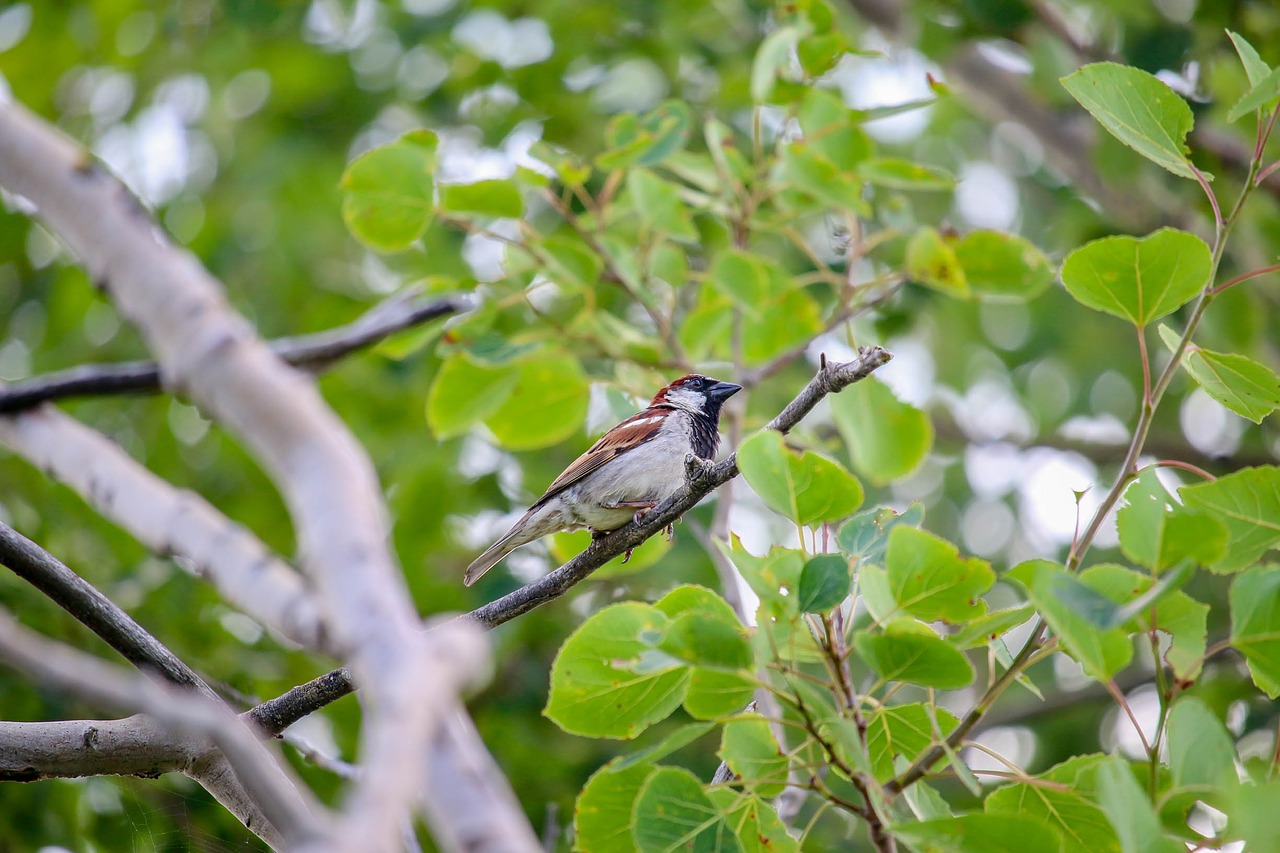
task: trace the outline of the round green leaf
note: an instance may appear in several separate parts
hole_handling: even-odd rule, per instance
[[[1280,377],[1269,368],[1243,355],[1228,353],[1220,353],[1189,346],[1184,353],[1182,362],[1190,374],[1210,396],[1231,410],[1255,423],[1259,423],[1280,405]]]
[[[499,408],[485,418],[485,422],[503,447],[514,450],[531,450],[553,445],[570,437],[581,428],[586,418],[589,396],[589,384],[577,360],[566,355],[529,361],[520,365],[514,387]]]
[[[549,698],[544,713],[567,732],[594,737],[631,738],[654,723],[667,717],[684,700],[689,670],[657,648],[669,620],[662,612],[648,605],[631,602],[605,608],[588,619],[564,642],[553,663]]]
[[[750,715],[744,719],[730,721],[724,725],[720,756],[734,773],[740,778],[745,786],[765,798],[771,798],[781,793],[785,786],[788,764],[787,757],[779,745],[767,721],[757,715]]]
[[[888,387],[874,378],[870,377],[830,397],[833,420],[849,448],[854,467],[876,485],[882,485],[907,476],[919,467],[932,448],[934,433],[932,423],[927,414],[911,405],[899,401]]]
[[[1193,696],[1183,696],[1174,704],[1167,721],[1169,759],[1174,785],[1178,787],[1198,787],[1214,790],[1238,781],[1235,765],[1235,746],[1222,721],[1202,700]]]
[[[403,250],[420,238],[426,230],[433,213],[433,174],[436,164],[437,136],[428,130],[415,130],[394,141],[366,152],[348,165],[341,180],[343,219],[351,233],[369,248],[387,252]]]
[[[446,439],[465,433],[477,423],[500,409],[515,388],[520,373],[514,368],[494,368],[477,365],[467,355],[459,353],[451,356],[444,361],[430,388],[426,408],[427,422],[433,434],[440,439]]]
[[[1126,490],[1124,496],[1126,504],[1117,514],[1117,526],[1122,550],[1127,558],[1146,567],[1161,571],[1176,565],[1188,557],[1203,565],[1212,564],[1224,555],[1227,531],[1219,521],[1201,513],[1189,511],[1174,502],[1158,479],[1154,468],[1148,468]]]
[[[918,703],[882,707],[867,717],[866,748],[876,779],[884,783],[894,776],[894,759],[899,756],[911,762],[941,738],[948,736],[958,725],[957,718],[945,710],[936,708],[931,718],[930,709]]]
[[[1080,663],[1086,674],[1096,680],[1105,682],[1126,666],[1132,658],[1133,650],[1125,631],[1120,628],[1101,629],[1091,620],[1079,612],[1065,592],[1082,585],[1060,566],[1045,560],[1031,560],[1017,566],[1006,575],[1025,587],[1032,602],[1049,624],[1067,652]]]
[[[1088,65],[1060,80],[1068,92],[1116,138],[1148,159],[1178,176],[1193,179],[1197,176],[1186,155],[1185,140],[1195,121],[1187,102],[1162,81],[1146,71],[1110,62],[1101,62]]]
[[[1259,565],[1246,570],[1235,579],[1230,590],[1231,632],[1230,637],[1232,646],[1244,656],[1255,684],[1274,700],[1280,696],[1280,567],[1273,565]]]
[[[896,158],[874,157],[860,163],[857,170],[858,175],[869,184],[892,189],[911,190],[952,190],[956,183],[954,176],[940,169]]]
[[[848,559],[836,554],[825,554],[813,557],[805,565],[800,575],[798,597],[801,612],[812,613],[825,613],[838,605],[849,595],[851,588],[851,574]]]
[[[769,306],[775,296],[785,287],[788,280],[783,272],[764,257],[735,249],[729,249],[716,257],[708,274],[708,279],[712,285],[750,315],[757,316]]]
[[[584,853],[633,853],[637,850],[632,837],[632,814],[642,786],[654,769],[650,764],[639,764],[619,769],[612,762],[591,776],[577,799],[574,818],[575,834],[574,850]]]
[[[937,635],[927,626],[913,620],[897,620],[886,625],[883,633],[861,632],[855,635],[854,646],[860,657],[885,681],[900,681],[942,689],[957,689],[971,683],[974,677],[973,667],[963,653]]]
[[[440,186],[440,209],[450,212],[508,218],[514,218],[522,215],[524,208],[519,188],[513,181],[494,179],[467,184],[450,184]]]
[[[741,853],[741,847],[731,828],[727,825],[724,814],[711,800],[701,782],[687,770],[664,767],[652,773],[642,787],[636,803],[631,824],[634,842],[640,853]]]
[[[922,853],[1026,853],[1031,850],[1040,853],[1057,853],[1062,850],[1062,839],[1049,827],[1031,818],[1009,815],[983,814],[967,814],[948,818],[915,823],[896,823],[892,831],[895,836],[906,841]]]
[[[1209,567],[1216,572],[1235,572],[1253,564],[1265,553],[1280,543],[1280,469],[1272,465],[1255,468],[1247,468],[1219,478],[1215,481],[1183,487],[1178,491],[1187,506],[1201,511],[1221,521],[1227,527],[1227,547],[1225,556]]]
[[[990,230],[977,230],[967,234],[955,244],[954,250],[965,279],[975,295],[981,298],[1019,300],[1031,299],[1046,290],[1053,281],[1053,271],[1045,255],[1027,240],[1019,235]]]
[[[764,430],[751,437],[739,448],[737,460],[744,477],[761,498],[772,508],[802,525],[809,525],[836,520],[853,512],[862,502],[863,494],[861,486],[855,478],[836,463],[811,451],[795,452],[786,447],[781,434],[771,430]]]
[[[1068,291],[1075,299],[1088,307],[1109,313],[1141,327],[1176,310],[1204,288],[1213,269],[1210,248],[1196,235],[1170,228],[1163,228],[1141,239],[1128,236],[1113,236],[1090,242],[1072,252],[1063,265],[1061,278]]]
[[[958,624],[986,613],[986,603],[979,598],[995,583],[995,575],[987,562],[977,558],[961,559],[954,544],[931,534],[903,524],[890,529],[883,574],[887,590],[896,606],[910,615],[927,622],[944,621]],[[864,582],[873,567],[865,567],[863,578]]]
[[[917,231],[907,244],[905,264],[905,272],[911,280],[956,297],[969,297],[970,288],[953,244],[934,229],[926,227]]]

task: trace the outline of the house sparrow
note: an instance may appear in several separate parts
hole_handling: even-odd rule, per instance
[[[505,535],[492,545],[467,568],[463,582],[469,586],[514,549],[552,533],[589,528],[597,536],[624,526],[675,493],[685,481],[685,459],[691,453],[702,459],[713,459],[719,443],[718,425],[721,405],[742,386],[690,373],[659,390],[648,407],[612,428],[566,469]]]

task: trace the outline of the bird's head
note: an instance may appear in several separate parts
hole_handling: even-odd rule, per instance
[[[742,386],[697,374],[689,374],[678,379],[660,390],[653,399],[651,406],[662,406],[679,409],[717,421],[721,407],[726,400],[740,390]]]

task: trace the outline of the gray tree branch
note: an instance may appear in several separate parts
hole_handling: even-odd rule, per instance
[[[89,655],[52,642],[18,625],[9,614],[0,610],[0,659],[41,682],[107,706],[144,713],[167,726],[213,742],[231,765],[240,784],[288,845],[298,845],[324,831],[323,809],[289,775],[258,738],[221,703],[191,691],[163,685],[143,675],[111,666]],[[206,750],[197,750],[195,756],[203,756]]]
[[[281,490],[295,524],[302,561],[327,606],[325,615],[337,644],[350,658],[366,692],[361,751],[368,769],[354,789],[334,831],[316,839],[313,846],[326,850],[358,845],[369,850],[395,850],[400,844],[399,830],[416,798],[422,773],[421,759],[451,700],[436,689],[450,680],[434,671],[439,660],[431,652],[389,548],[388,522],[373,467],[353,436],[325,404],[311,379],[283,363],[227,304],[219,285],[191,254],[173,246],[125,188],[91,160],[85,152],[16,104],[0,104],[0,185],[32,201],[41,219],[68,244],[127,319],[139,328],[160,366],[165,385],[187,396],[243,440]],[[528,850],[536,850],[536,840],[521,814],[493,809],[492,821],[511,821],[529,836]]]
[[[269,341],[270,348],[287,363],[317,372],[330,366],[337,360],[380,342],[394,333],[469,309],[469,301],[459,296],[426,301],[417,292],[407,291],[384,301],[350,324],[312,334]],[[0,386],[0,414],[10,414],[53,400],[82,396],[156,392],[161,388],[160,367],[153,361],[137,361],[120,363],[84,365]]]

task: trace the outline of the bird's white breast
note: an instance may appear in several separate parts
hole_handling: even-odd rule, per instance
[[[565,519],[575,526],[603,530],[615,529],[629,522],[636,512],[635,507],[611,509],[603,505],[643,501],[658,503],[676,492],[685,483],[685,459],[692,449],[690,415],[677,411],[666,416],[657,437],[622,454],[565,491],[559,498]]]

